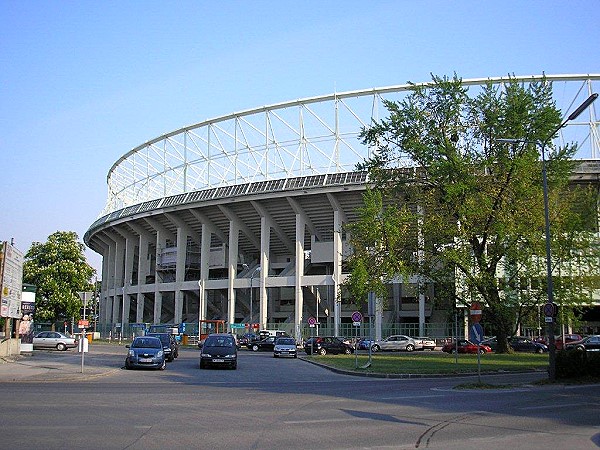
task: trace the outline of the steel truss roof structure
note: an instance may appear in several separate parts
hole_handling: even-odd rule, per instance
[[[107,177],[108,199],[102,212],[103,222],[118,211],[121,217],[124,209],[156,200],[203,190],[210,190],[238,185],[257,186],[256,182],[263,182],[351,172],[355,170],[356,164],[371,156],[371,149],[361,143],[358,138],[360,131],[386,112],[381,100],[400,100],[409,93],[414,84],[401,85],[338,93],[292,101],[239,112],[194,124],[160,136],[133,149],[121,157],[110,169]],[[554,96],[558,107],[566,114],[593,92],[600,79],[600,74],[590,75],[543,75],[466,79],[462,83],[477,89],[488,83],[504,85],[510,78],[526,83],[545,79],[553,83]],[[600,159],[600,133],[598,127],[598,115],[592,105],[586,113],[561,131],[559,142],[578,142],[580,146],[577,159]],[[407,160],[400,163],[409,166],[412,162]]]

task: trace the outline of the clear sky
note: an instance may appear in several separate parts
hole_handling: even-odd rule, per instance
[[[467,78],[531,74],[600,73],[600,4],[599,0],[406,1],[303,0],[187,1],[0,0],[0,153],[2,160],[0,180],[1,203],[0,240],[15,240],[15,246],[25,253],[33,241],[44,241],[55,231],[76,231],[81,240],[104,206],[107,191],[106,176],[112,164],[127,151],[165,132],[225,114],[284,101],[344,91],[430,80],[430,73]],[[88,261],[99,271],[102,258],[88,249]]]

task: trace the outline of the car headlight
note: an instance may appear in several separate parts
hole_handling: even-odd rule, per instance
[[[211,354],[207,353],[201,353],[201,357],[207,358],[211,358],[212,357]]]
[[[128,356],[130,357],[134,357],[135,356],[135,352],[133,350],[129,350],[128,352]]]
[[[235,359],[236,357],[237,356],[233,354],[231,355],[225,355],[224,358],[227,359]]]
[[[162,350],[158,351],[156,354],[156,358],[163,358],[164,354]]]

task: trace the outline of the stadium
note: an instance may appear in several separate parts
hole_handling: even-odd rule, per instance
[[[186,334],[194,336],[221,323],[230,331],[241,332],[259,329],[282,329],[299,338],[314,333],[342,336],[369,335],[362,327],[353,326],[353,315],[357,307],[348,301],[342,285],[347,275],[345,261],[349,251],[343,224],[355,221],[368,180],[366,173],[356,171],[356,165],[371,156],[371,150],[358,139],[360,130],[387,113],[382,100],[402,100],[414,85],[407,84],[311,97],[239,112],[186,126],[143,143],[118,159],[107,173],[108,197],[105,207],[83,237],[86,245],[103,256],[98,329],[104,336],[129,335],[144,324],[185,324]],[[384,334],[447,336],[452,334],[449,312],[455,305],[436,299],[435,285],[427,285],[424,291],[417,289],[417,279],[408,278],[393,284],[386,307],[373,312],[377,338]],[[594,105],[561,131],[556,142],[579,142],[578,168],[572,175],[572,183],[590,183],[600,189],[600,135]],[[599,88],[600,75],[535,75],[510,78],[526,83],[544,78],[552,82],[556,105],[566,115]],[[508,77],[463,79],[471,94],[487,83],[504,84]],[[594,298],[596,317],[600,298],[598,291]]]

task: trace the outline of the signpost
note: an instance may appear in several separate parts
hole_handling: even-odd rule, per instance
[[[474,301],[470,309],[470,317],[473,324],[470,330],[470,338],[473,342],[477,344],[477,351],[478,373],[478,383],[481,384],[481,370],[480,359],[481,355],[480,350],[480,345],[483,340],[484,332],[483,334],[483,329],[480,323],[482,315],[482,308],[480,304]]]

